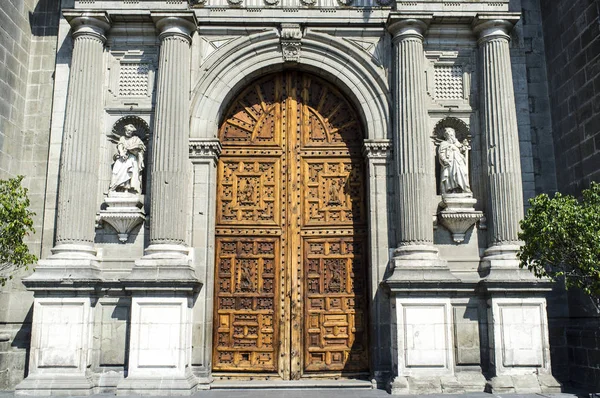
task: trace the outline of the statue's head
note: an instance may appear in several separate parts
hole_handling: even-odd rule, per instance
[[[124,126],[125,134],[127,137],[131,137],[136,130],[137,130],[133,124],[129,124]]]
[[[445,127],[444,130],[444,138],[446,139],[450,139],[455,138],[455,129],[451,127]]]

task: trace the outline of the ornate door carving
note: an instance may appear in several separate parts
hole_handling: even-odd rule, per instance
[[[366,254],[366,222],[364,166],[360,152],[363,139],[361,126],[355,111],[336,89],[315,76],[294,72],[266,76],[255,82],[239,95],[229,110],[219,132],[223,150],[218,169],[218,180],[213,371],[279,373],[284,380],[324,373],[359,372],[368,370]]]

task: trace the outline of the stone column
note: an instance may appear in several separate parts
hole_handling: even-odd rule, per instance
[[[194,21],[188,17],[167,14],[153,16],[158,29],[161,45],[159,59],[156,95],[155,124],[153,143],[152,165],[150,246],[147,250],[147,254],[162,253],[187,254],[186,243],[186,210],[189,169],[188,151],[189,129],[189,112],[191,37],[196,28]]]
[[[95,227],[95,220],[97,209],[97,191],[99,154],[98,149],[100,136],[103,104],[103,55],[106,32],[110,26],[108,18],[104,12],[79,12],[72,11],[63,13],[72,26],[73,46],[60,166],[60,180],[58,196],[56,243],[49,258],[40,261],[35,273],[27,279],[30,283],[36,280],[74,279],[89,280],[100,279],[100,274],[94,247]]]
[[[443,266],[443,262],[439,259],[438,251],[433,245],[433,215],[432,200],[434,196],[435,176],[434,156],[432,151],[431,134],[428,128],[428,116],[425,99],[426,91],[424,69],[424,52],[423,45],[424,35],[430,15],[404,17],[400,15],[391,15],[388,21],[388,29],[392,35],[395,66],[393,70],[393,125],[395,148],[398,214],[399,222],[397,228],[398,247],[394,253],[395,273],[402,272],[401,267],[422,267]]]
[[[520,244],[518,237],[519,221],[523,218],[524,212],[518,129],[511,65],[509,42],[510,38],[508,33],[519,17],[508,13],[505,20],[497,16],[478,16],[474,25],[474,30],[479,37],[481,89],[481,120],[486,163],[487,185],[488,248],[484,255],[484,267],[497,268],[511,267],[514,271],[518,264],[516,255]]]
[[[69,21],[73,27],[72,36],[74,41],[63,137],[63,148],[60,167],[60,183],[58,197],[58,209],[56,239],[56,247],[69,247],[71,251],[92,252],[95,233],[94,223],[96,213],[99,153],[98,149],[103,103],[103,49],[106,38],[103,33],[110,27],[106,18],[100,13],[96,16],[77,16]]]

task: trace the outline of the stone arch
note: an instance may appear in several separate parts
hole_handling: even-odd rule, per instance
[[[261,75],[283,70],[291,66],[283,62],[277,33],[273,30],[239,38],[234,40],[212,55],[203,66],[204,73],[195,86],[192,93],[190,134],[192,138],[215,138],[221,118],[231,100],[245,86]],[[368,55],[340,40],[334,42],[328,34],[308,31],[302,41],[302,52],[299,62],[295,65],[298,69],[316,74],[337,87],[351,102],[359,112],[368,139],[385,139],[390,137],[389,109],[390,97],[387,81],[380,68],[374,64]]]

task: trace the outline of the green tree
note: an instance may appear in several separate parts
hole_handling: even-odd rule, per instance
[[[0,283],[4,286],[7,280],[11,279],[15,271],[22,267],[27,267],[37,261],[37,257],[29,252],[28,246],[23,241],[24,237],[31,233],[35,233],[32,217],[36,214],[29,210],[30,201],[27,195],[27,189],[21,186],[23,176],[18,176],[7,180],[0,180]]]
[[[530,200],[530,207],[521,225],[522,231],[518,237],[526,243],[519,252],[520,268],[527,268],[538,277],[548,277],[553,280],[564,279],[567,288],[578,287],[593,298],[597,305],[600,297],[600,184],[593,182],[589,189],[583,191],[581,201],[571,196],[558,193],[551,199],[544,193]]]

